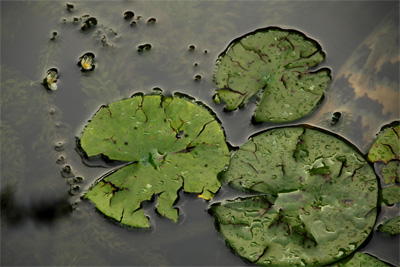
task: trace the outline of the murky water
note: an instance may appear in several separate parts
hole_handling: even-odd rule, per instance
[[[97,212],[89,202],[79,200],[80,193],[88,188],[97,179],[110,170],[110,166],[94,161],[83,161],[76,150],[76,141],[87,122],[101,105],[129,97],[137,92],[150,93],[156,86],[168,95],[178,92],[188,94],[212,108],[222,123],[229,143],[233,146],[244,144],[250,135],[276,126],[268,123],[251,125],[254,102],[239,111],[228,113],[223,111],[223,105],[213,104],[214,86],[212,80],[215,60],[232,40],[255,29],[272,26],[299,30],[319,42],[327,55],[327,60],[320,66],[332,69],[333,80],[321,105],[310,116],[286,125],[310,124],[320,127],[344,137],[366,154],[382,126],[400,118],[399,103],[399,5],[397,1],[322,1],[197,1],[98,1],[70,2],[74,7],[68,11],[65,1],[35,1],[21,2],[1,1],[1,190],[2,194],[1,265],[224,265],[249,265],[227,248],[215,229],[213,219],[206,211],[211,204],[239,194],[224,186],[210,203],[195,196],[181,192],[177,207],[181,216],[177,224],[154,213],[155,202],[147,203],[143,206],[151,221],[152,227],[149,231],[120,228]],[[375,231],[360,250],[394,265],[399,265],[399,237],[387,237]],[[48,92],[41,83],[50,68],[58,69],[57,91]],[[89,52],[95,55],[95,69],[90,72],[82,72],[77,64],[81,56]],[[399,205],[381,208],[378,222],[399,212]],[[86,30],[81,29],[87,16],[97,18],[97,24]],[[341,118],[333,127],[330,122],[334,112],[341,112]],[[124,19],[125,11],[133,11],[134,18]],[[152,47],[139,52],[138,47],[149,43]],[[72,178],[83,177],[82,181]],[[196,75],[202,78],[196,81]]]

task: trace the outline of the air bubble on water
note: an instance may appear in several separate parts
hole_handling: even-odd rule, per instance
[[[56,162],[57,164],[61,164],[65,163],[65,159],[64,156],[60,156],[57,160]]]
[[[56,143],[54,149],[57,151],[63,151],[65,148],[65,143],[62,141],[60,141]]]
[[[341,113],[339,112],[334,112],[332,116],[331,123],[332,126],[337,124],[341,116]]]
[[[134,12],[132,11],[126,11],[124,14],[124,19],[128,20],[133,18],[134,16]]]
[[[156,18],[152,17],[148,19],[147,22],[149,24],[154,24],[156,22]]]
[[[90,17],[83,22],[83,27],[82,25],[81,30],[85,32],[86,31],[93,27],[94,26],[98,24],[96,23],[98,23],[96,18],[94,17]]]
[[[80,176],[76,176],[74,179],[75,184],[76,183],[80,183],[83,182],[84,178]]]
[[[73,176],[73,175],[71,167],[69,165],[65,165],[61,170],[61,173],[64,178],[74,177]]]
[[[148,50],[150,50],[152,47],[152,45],[148,43],[140,45],[139,45],[137,49],[138,52],[142,52]]]
[[[73,195],[77,195],[80,191],[80,186],[78,185],[71,185],[70,190],[70,194]]]

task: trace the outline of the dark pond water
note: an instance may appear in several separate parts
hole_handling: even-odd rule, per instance
[[[212,80],[215,60],[233,39],[259,28],[274,26],[299,30],[320,43],[328,58],[321,66],[331,68],[333,78],[323,102],[310,116],[287,125],[309,124],[336,133],[354,144],[365,156],[383,125],[399,119],[399,1],[146,1],[101,1],[67,2],[75,6],[69,11],[64,1],[1,1],[1,193],[2,203],[1,238],[1,264],[42,266],[59,265],[95,266],[110,265],[205,265],[214,266],[249,265],[227,248],[215,229],[213,219],[207,212],[210,204],[239,195],[224,185],[211,202],[206,202],[196,196],[181,192],[176,206],[181,214],[177,224],[154,213],[155,203],[146,203],[144,207],[153,227],[149,230],[136,230],[121,228],[97,212],[89,202],[79,200],[82,191],[88,189],[95,180],[110,170],[110,166],[96,167],[97,162],[83,162],[76,150],[76,139],[91,117],[101,105],[129,97],[136,92],[151,93],[156,86],[168,95],[178,92],[188,94],[212,108],[222,123],[229,143],[234,147],[243,144],[251,134],[277,126],[270,124],[251,125],[254,102],[239,111],[229,113],[223,112],[223,105],[213,104],[214,86]],[[359,251],[368,253],[395,266],[399,265],[399,239],[374,232]],[[59,75],[58,90],[49,92],[41,84],[49,68],[57,68]],[[82,73],[76,62],[86,52],[95,53],[95,71]],[[381,208],[377,224],[387,217],[399,214],[399,205]],[[86,15],[96,18],[98,24],[85,31],[80,30]],[[83,182],[63,177],[61,171],[68,165],[74,173],[63,176],[83,177]],[[333,112],[340,112],[342,116],[335,126],[330,125]],[[138,46],[151,43],[151,49],[138,53]],[[124,12],[134,11],[134,19],[124,19]],[[200,81],[195,81],[196,74],[201,76]],[[149,18],[155,18],[155,22],[147,22]],[[52,41],[53,32],[57,33]]]

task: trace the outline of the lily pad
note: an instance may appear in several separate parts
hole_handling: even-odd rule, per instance
[[[333,266],[344,267],[353,267],[368,266],[381,267],[390,266],[383,262],[367,254],[356,252],[350,257],[344,259],[340,261],[333,265]]]
[[[215,217],[219,230],[226,241],[239,255],[256,264],[263,265],[289,266],[294,265],[325,265],[347,256],[365,241],[371,231],[376,219],[378,195],[378,184],[374,171],[358,152],[341,140],[319,131],[306,128],[295,127],[275,129],[256,135],[238,149],[232,158],[229,168],[223,175],[224,180],[237,189],[258,195],[217,204],[212,206],[211,210]]]
[[[396,203],[400,202],[400,187],[397,185],[393,185],[382,189],[381,192],[382,196],[382,201],[387,205],[392,205]]]
[[[391,235],[393,235],[400,234],[400,214],[399,216],[386,220],[384,223],[378,226],[377,231],[381,232],[388,233]]]
[[[387,129],[375,142],[371,148],[368,154],[368,160],[372,162],[381,161],[387,163],[391,160],[400,159],[400,125],[395,126],[395,127]]]
[[[165,97],[158,95],[151,95],[147,96],[137,95],[131,98],[119,101],[103,107],[97,112],[86,128],[81,139],[81,146],[89,157],[101,154],[112,160],[125,161],[130,163],[108,175],[87,192],[84,197],[92,201],[102,213],[126,225],[137,227],[149,227],[148,219],[144,214],[140,204],[144,201],[149,200],[156,194],[158,203],[157,210],[161,215],[171,219],[176,222],[178,218],[178,211],[172,206],[177,199],[177,191],[183,187],[184,191],[190,193],[201,193],[201,197],[209,199],[217,192],[221,185],[217,177],[218,173],[225,168],[229,161],[229,151],[225,142],[224,133],[215,117],[205,108],[187,100],[175,97]]]
[[[392,160],[386,165],[382,166],[382,176],[384,180],[385,184],[389,184],[397,182],[399,182],[399,175],[400,165],[400,161],[396,160]]]
[[[321,100],[328,83],[331,79],[329,69],[322,69],[314,72],[310,70],[324,60],[325,56],[317,42],[294,30],[283,30],[279,28],[268,28],[253,32],[233,41],[223,53],[218,58],[215,71],[214,82],[218,88],[217,93],[226,104],[226,110],[234,110],[245,105],[251,97],[261,91],[254,118],[258,122],[264,121],[273,122],[284,122],[296,120],[310,113]]]

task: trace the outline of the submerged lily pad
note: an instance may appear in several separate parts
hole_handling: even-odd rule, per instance
[[[175,97],[163,97],[159,95],[144,96],[138,95],[128,99],[119,101],[103,107],[97,112],[86,128],[81,139],[81,146],[89,157],[102,154],[112,160],[126,161],[130,163],[110,174],[99,182],[85,194],[85,198],[90,199],[102,213],[126,225],[137,227],[149,227],[148,219],[144,214],[140,204],[144,201],[149,200],[156,194],[158,203],[157,210],[160,214],[175,221],[178,221],[178,210],[172,207],[177,198],[177,192],[182,186],[185,192],[194,193],[201,193],[201,197],[209,199],[217,192],[221,185],[216,175],[229,163],[229,153],[225,140],[224,134],[218,122],[208,110],[187,100]]]
[[[375,141],[368,154],[368,160],[372,162],[381,161],[387,163],[391,160],[400,159],[400,125],[388,129]]]
[[[251,97],[261,91],[258,105],[254,117],[255,121],[283,122],[292,121],[300,118],[311,112],[321,99],[330,79],[330,70],[324,69],[313,72],[309,69],[316,66],[324,60],[325,56],[317,42],[296,31],[276,28],[269,28],[254,32],[234,41],[218,59],[215,72],[214,81],[218,87],[217,93],[226,104],[226,110],[234,110],[245,105]]]
[[[240,190],[261,195],[238,199],[213,205],[211,210],[214,215],[221,234],[227,242],[239,255],[256,264],[284,266],[299,265],[324,265],[342,258],[354,251],[368,236],[375,222],[378,196],[378,183],[374,172],[361,155],[343,141],[319,131],[306,128],[283,128],[268,131],[253,137],[233,155],[230,165],[222,177],[230,185]]]
[[[355,254],[350,257],[344,259],[334,264],[333,266],[342,267],[358,267],[363,266],[368,267],[366,266],[375,267],[381,267],[390,266],[383,262],[367,254],[356,252]]]
[[[388,233],[391,235],[393,235],[400,234],[400,214],[399,216],[392,218],[391,218],[387,220],[382,224],[378,226],[377,231],[381,232]]]

